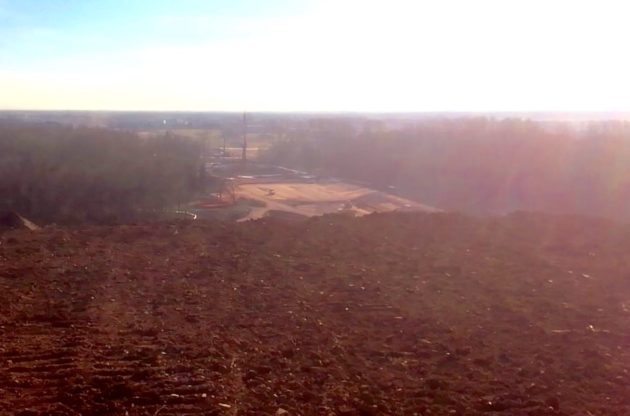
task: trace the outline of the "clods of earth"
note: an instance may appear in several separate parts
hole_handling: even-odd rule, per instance
[[[194,221],[99,227],[6,230],[0,233],[0,415],[290,415],[630,415],[630,228],[617,224],[574,217],[555,217],[522,213],[499,218],[475,219],[455,214],[391,213],[362,217],[326,216],[290,222],[272,218],[235,224]]]

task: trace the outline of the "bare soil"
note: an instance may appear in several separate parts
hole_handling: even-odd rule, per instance
[[[0,233],[0,414],[35,415],[488,415],[630,415],[630,229],[603,221],[524,214],[481,220],[452,214],[392,213],[361,217],[323,216],[290,223],[272,218],[244,223],[176,222],[113,227],[47,228],[35,232],[17,230]]]
[[[372,213],[404,210],[411,211],[437,212],[437,209],[398,196],[351,184],[337,181],[303,182],[293,181],[279,181],[248,183],[242,183],[238,185],[237,192],[238,197],[253,199],[263,202],[265,206],[252,210],[245,219],[255,219],[262,218],[269,210],[273,210],[306,216],[316,216],[328,213],[337,213],[342,212],[360,216]]]

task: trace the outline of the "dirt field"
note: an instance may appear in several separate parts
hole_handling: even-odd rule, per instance
[[[46,228],[37,232],[11,231],[0,234],[0,414],[35,415],[408,415],[630,415],[630,229],[612,224],[572,218],[562,219],[524,214],[489,220],[475,220],[452,214],[398,213],[360,217],[323,216],[292,224],[267,219],[237,224],[187,222],[73,229]]]
[[[288,212],[306,216],[322,215],[328,213],[349,212],[359,216],[371,213],[401,210],[408,211],[412,210],[430,212],[435,212],[437,209],[393,195],[346,183],[332,181],[312,183],[291,182],[249,183],[239,184],[237,191],[239,197],[254,199],[264,202],[267,206],[254,209],[245,219],[255,219],[263,217],[267,211],[271,210]]]

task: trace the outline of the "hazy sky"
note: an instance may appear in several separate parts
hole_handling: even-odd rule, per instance
[[[409,0],[336,0],[326,1],[294,0],[0,0],[0,109],[90,109],[304,111],[433,111],[540,110],[601,111],[630,110],[630,23],[630,2],[623,0]]]

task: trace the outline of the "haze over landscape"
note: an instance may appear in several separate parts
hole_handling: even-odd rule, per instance
[[[605,416],[630,414],[630,70],[628,10],[627,2],[608,0],[501,1],[215,0],[0,0],[0,416],[103,416],[379,416]]]

